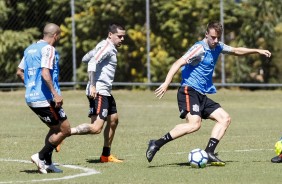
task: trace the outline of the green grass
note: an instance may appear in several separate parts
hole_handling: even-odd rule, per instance
[[[156,155],[153,161],[149,164],[145,157],[148,141],[153,138],[158,138],[162,136],[183,120],[178,118],[179,114],[176,99],[176,90],[169,90],[162,100],[157,99],[152,91],[113,91],[118,107],[120,122],[112,147],[112,153],[125,160],[123,164],[99,163],[98,161],[103,145],[103,134],[93,135],[73,136],[65,139],[61,152],[53,154],[53,160],[58,163],[78,166],[98,170],[100,174],[93,175],[64,180],[56,180],[51,183],[131,183],[135,184],[150,183],[209,183],[214,184],[253,183],[260,184],[281,182],[281,164],[273,164],[269,161],[275,154],[273,150],[275,142],[281,137],[281,105],[282,91],[255,91],[223,90],[210,97],[221,104],[226,111],[230,113],[232,122],[224,137],[217,148],[221,159],[227,161],[226,167],[214,167],[210,166],[203,169],[193,169],[187,165],[188,152],[195,148],[205,148],[214,122],[207,120],[203,121],[202,128],[197,132],[178,139],[164,146]],[[10,183],[23,182],[30,183],[39,180],[57,178],[79,174],[84,171],[60,166],[64,173],[43,175],[37,173],[36,168],[33,164],[11,160],[30,160],[30,156],[42,148],[47,128],[24,103],[24,91],[16,91],[14,92],[0,92],[1,103],[0,108],[1,123],[0,146],[0,183]],[[72,127],[90,121],[87,117],[88,109],[88,103],[83,91],[63,91],[64,103],[64,108]]]

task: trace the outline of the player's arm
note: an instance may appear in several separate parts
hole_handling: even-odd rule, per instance
[[[180,68],[181,67],[186,64],[187,64],[186,60],[182,57],[180,58],[176,61],[174,62],[169,71],[167,75],[164,83],[159,87],[155,90],[155,93],[156,97],[162,98],[166,91],[174,76]]]
[[[195,66],[199,64],[199,62],[201,62],[203,57],[205,53],[203,46],[200,44],[195,44],[180,58],[172,65],[166,77],[166,79],[164,83],[158,88],[155,91],[156,96],[160,98],[162,98],[166,91],[174,76],[180,68],[181,67],[186,64],[192,65]]]
[[[50,69],[48,68],[42,68],[42,77],[45,83],[49,89],[50,91],[53,95],[55,103],[55,107],[59,107],[62,106],[63,102],[63,100],[62,96],[59,95],[55,89],[53,83],[50,72]]]
[[[23,57],[19,65],[18,66],[16,74],[21,80],[24,84],[24,59]]]
[[[102,62],[108,57],[110,56],[113,48],[111,46],[110,42],[107,40],[103,40],[105,41],[100,42],[95,49],[96,51],[94,55],[92,56],[95,58],[96,64],[98,64]]]
[[[55,107],[59,107],[62,106],[63,102],[63,99],[61,95],[60,96],[56,90],[55,90],[52,78],[50,72],[53,68],[54,62],[55,52],[55,48],[49,45],[42,48],[41,53],[42,54],[41,63],[42,72],[41,75],[46,85],[49,89],[53,96],[55,103]]]
[[[24,70],[20,68],[18,68],[16,74],[21,80],[24,84]]]
[[[83,56],[82,61],[82,62],[87,63],[88,63],[93,59],[98,63],[102,62],[105,58],[109,56],[110,54],[111,47],[109,42],[104,40],[105,41],[100,42],[94,49],[88,52],[88,53]]]
[[[90,88],[90,92],[89,96],[95,99],[97,94],[96,87],[95,75],[96,71],[96,67],[97,63],[96,62],[95,57],[91,57],[93,58],[89,61],[88,65],[88,69]]]
[[[243,48],[245,47],[231,47],[231,49],[230,54],[237,55],[235,56],[240,56],[252,54],[258,54],[265,55],[267,57],[271,57],[271,52],[267,50],[261,49]]]
[[[94,50],[92,50],[90,51],[83,56],[82,61],[84,63],[88,63],[90,60],[92,56],[93,58],[93,54]]]

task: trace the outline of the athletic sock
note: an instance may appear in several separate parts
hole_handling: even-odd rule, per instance
[[[165,144],[173,140],[170,134],[171,133],[168,133],[166,134],[161,138],[155,142],[156,145],[160,147],[161,147]]]
[[[110,154],[111,148],[109,147],[103,147],[103,150],[102,155],[107,157],[111,155]]]
[[[207,152],[214,153],[216,147],[219,142],[220,141],[214,138],[210,138],[206,148],[205,151]]]
[[[52,163],[52,153],[54,152],[48,152],[50,153],[46,153],[45,156],[45,164],[47,165],[51,165]]]
[[[49,141],[45,143],[45,145],[39,153],[39,159],[41,160],[45,160],[47,165],[51,164],[52,163],[51,156],[52,158],[52,153],[56,146],[51,144]]]

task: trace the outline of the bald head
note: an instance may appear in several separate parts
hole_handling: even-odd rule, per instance
[[[55,35],[56,33],[56,35],[60,35],[60,33],[61,31],[59,26],[53,23],[48,23],[44,28],[43,35],[44,33],[44,37],[46,36],[51,37]]]

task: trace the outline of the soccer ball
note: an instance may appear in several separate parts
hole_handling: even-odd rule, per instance
[[[277,155],[280,155],[282,152],[282,136],[280,140],[276,142],[275,147],[275,151]]]
[[[206,152],[204,150],[197,148],[198,149],[194,149],[189,153],[188,158],[188,162],[190,163],[191,167],[196,168],[202,168],[206,167],[208,160],[208,156]]]

